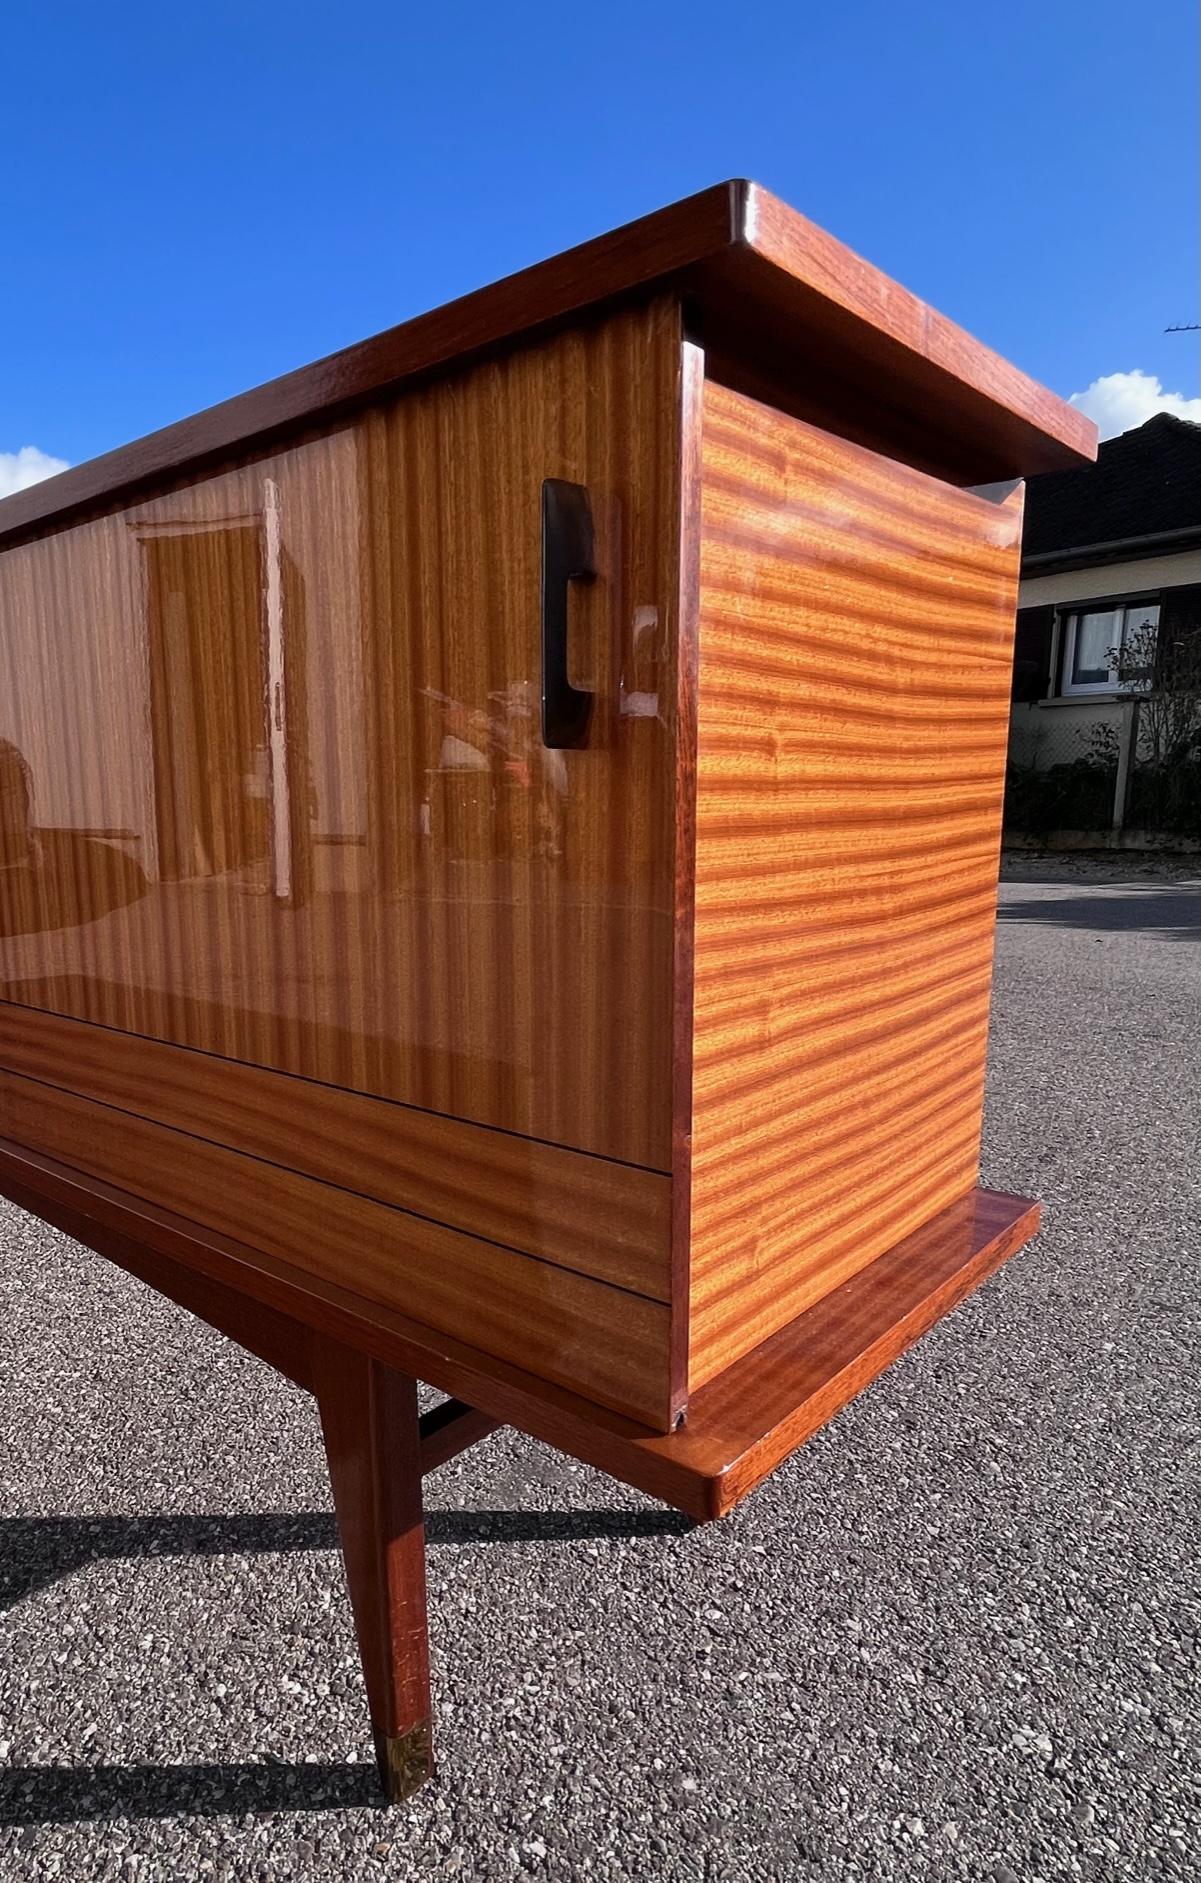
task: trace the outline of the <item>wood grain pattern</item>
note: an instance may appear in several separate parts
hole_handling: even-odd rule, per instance
[[[0,996],[35,1006],[66,992],[71,1016],[655,1169],[670,1169],[673,802],[680,332],[676,302],[662,299],[407,392],[339,430],[0,555],[0,757],[15,788],[0,793]],[[585,484],[593,498],[599,577],[573,597],[573,658],[596,699],[587,749],[549,752],[539,738],[540,497],[547,475]]]
[[[200,1137],[621,1287],[665,1301],[669,1298],[671,1179],[662,1175],[285,1075],[0,1001],[0,1065],[11,1071]]]
[[[885,395],[879,422],[898,412],[926,417],[957,450],[949,414],[977,454],[977,477],[1026,474],[1096,457],[1096,431],[1089,421],[761,187],[743,180],[728,181],[18,494],[0,502],[0,542],[128,491],[306,424],[327,421],[422,374],[620,297],[671,284],[687,295],[696,320],[728,326],[731,307],[742,336],[741,353],[770,370],[775,398],[783,405],[809,375],[814,352],[837,353],[844,380],[875,378]]]
[[[7,1071],[0,1074],[0,1135],[216,1233],[237,1239],[260,1254],[295,1264],[373,1302],[391,1306],[438,1333],[460,1336],[497,1358],[515,1360],[545,1380],[559,1382],[660,1430],[671,1424],[668,1311],[662,1304],[385,1206],[359,1195]]]
[[[419,1377],[483,1411],[704,1521],[726,1511],[1037,1231],[1039,1208],[1026,1199],[976,1189],[693,1395],[686,1424],[662,1435],[452,1337],[437,1338],[399,1313],[193,1224],[102,1183],[92,1182],[58,1161],[0,1141],[0,1192],[122,1266],[228,1335],[277,1364],[284,1359],[301,1383],[312,1383],[312,1329]]]
[[[593,1421],[631,1438],[646,1434],[646,1423],[605,1409],[576,1389],[557,1387],[522,1364],[484,1352],[478,1344],[431,1328],[338,1282],[161,1207],[125,1189],[90,1176],[62,1160],[0,1138],[0,1193],[105,1257],[311,1388],[314,1364],[310,1333],[338,1340],[510,1422],[504,1407],[525,1409],[543,1437],[563,1423],[581,1436]]]
[[[705,391],[698,756],[692,1146],[690,1387],[694,1390],[974,1187],[977,1176],[1022,492],[982,495],[955,490],[711,384]]]

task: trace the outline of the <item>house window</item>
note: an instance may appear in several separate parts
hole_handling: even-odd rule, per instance
[[[1147,675],[1159,618],[1159,603],[1135,602],[1071,613],[1066,619],[1062,692],[1066,695],[1106,694]]]

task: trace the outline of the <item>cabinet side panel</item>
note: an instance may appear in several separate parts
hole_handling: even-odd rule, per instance
[[[977,1179],[1022,495],[1020,485],[982,494],[955,489],[709,382],[704,411],[698,750],[689,1385],[694,1389],[971,1189]]]

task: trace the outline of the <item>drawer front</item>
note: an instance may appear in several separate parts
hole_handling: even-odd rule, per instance
[[[26,1074],[5,1069],[0,1075],[0,1136],[342,1287],[662,1430],[670,1423],[669,1308],[659,1300],[370,1197],[353,1187],[367,1165],[341,1164],[334,1150],[323,1168],[341,1167],[342,1182],[328,1180]],[[93,1088],[117,1094],[124,1074],[96,1072]],[[176,1118],[195,1115],[182,1091],[163,1108]],[[124,1041],[113,1039],[112,1059],[119,1066]],[[271,1150],[270,1126],[265,1126],[258,1149]],[[23,1063],[38,1063],[37,1048],[28,1046]],[[382,1184],[400,1194],[403,1176]]]
[[[666,1301],[669,1293],[670,1180],[666,1176],[255,1067],[0,1001],[0,1065],[15,1073],[279,1166],[652,1299]]]

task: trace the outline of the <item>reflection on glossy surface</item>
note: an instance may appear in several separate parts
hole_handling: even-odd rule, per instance
[[[74,926],[94,919],[145,894],[149,886],[139,865],[116,843],[69,829],[37,826],[33,820],[34,798],[31,771],[17,747],[7,740],[0,740],[0,937]]]
[[[414,393],[332,434],[0,555],[0,994],[8,998],[661,1168],[668,1160],[672,746],[671,600],[674,593],[674,324],[666,308],[636,311]],[[547,751],[539,728],[538,501],[545,474],[586,482],[596,506],[600,579],[573,601],[574,657],[598,697],[589,747],[579,752]]]

